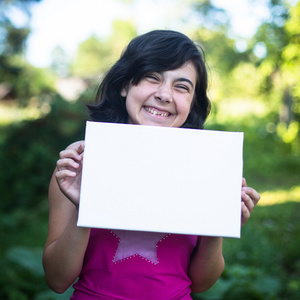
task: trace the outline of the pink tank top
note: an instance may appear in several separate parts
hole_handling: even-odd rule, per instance
[[[145,232],[113,230],[103,229],[92,229],[90,238],[86,253],[83,267],[78,280],[74,285],[75,291],[70,300],[110,300],[114,299],[131,300],[191,300],[190,289],[191,282],[187,274],[191,255],[197,243],[197,236],[173,234]]]

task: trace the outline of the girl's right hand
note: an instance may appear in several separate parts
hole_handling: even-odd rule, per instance
[[[55,175],[58,185],[63,194],[78,208],[79,204],[81,183],[82,167],[83,156],[84,150],[84,142],[77,142],[68,147],[67,149],[60,152],[60,158],[57,162],[57,171]]]

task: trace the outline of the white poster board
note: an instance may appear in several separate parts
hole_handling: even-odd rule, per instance
[[[240,237],[241,215],[241,193],[243,158],[243,133],[147,126],[93,122],[87,122],[78,226],[88,227],[147,231],[231,237]]]

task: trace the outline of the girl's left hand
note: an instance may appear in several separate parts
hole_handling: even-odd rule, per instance
[[[252,211],[255,206],[258,202],[260,198],[260,196],[258,192],[254,189],[250,187],[247,187],[247,184],[245,178],[243,178],[242,183],[242,190],[241,194],[242,202],[242,216],[241,225],[243,226],[249,219]]]

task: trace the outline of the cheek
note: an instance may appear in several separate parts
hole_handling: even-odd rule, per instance
[[[186,116],[187,117],[191,110],[191,101],[186,101],[182,103],[177,106],[179,111],[181,114]]]
[[[130,90],[127,95],[126,100],[126,108],[128,112],[133,112],[140,109],[140,107],[142,103],[141,98],[141,94],[138,89],[133,89],[135,90]]]
[[[126,109],[128,113],[128,114],[132,114],[134,111],[135,106],[133,104],[130,97],[127,97],[126,100]]]

